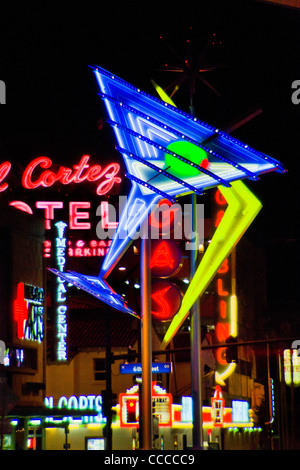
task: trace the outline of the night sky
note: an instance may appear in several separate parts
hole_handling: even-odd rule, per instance
[[[100,131],[98,124],[105,114],[90,65],[97,64],[155,96],[151,78],[163,87],[174,81],[175,75],[161,71],[165,64],[179,65],[179,56],[186,58],[188,45],[197,57],[208,42],[213,40],[206,61],[222,66],[216,71],[208,73],[204,77],[220,92],[220,97],[201,83],[197,83],[195,99],[196,115],[208,123],[223,129],[253,109],[261,108],[264,112],[232,134],[254,148],[276,158],[286,166],[288,173],[262,175],[260,181],[246,183],[262,201],[263,209],[247,233],[252,240],[266,249],[267,257],[269,306],[292,320],[299,309],[298,290],[299,224],[299,138],[300,106],[292,103],[292,83],[300,78],[300,11],[252,1],[211,0],[191,1],[129,1],[123,2],[83,1],[6,1],[0,0],[0,79],[6,81],[6,104],[0,108],[0,163],[7,160],[24,167],[36,156],[45,155],[60,164],[77,163],[82,154],[90,154],[94,161],[120,158],[114,149],[115,143],[112,132],[105,123]],[[179,108],[188,111],[189,99],[188,89],[184,84],[173,98]]]

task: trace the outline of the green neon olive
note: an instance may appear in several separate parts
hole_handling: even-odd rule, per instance
[[[189,142],[185,141],[175,141],[168,145],[167,149],[194,163],[199,166],[203,166],[203,168],[207,168],[208,164],[207,155],[205,151],[199,147]],[[165,153],[165,158],[166,164],[170,173],[180,178],[196,176],[200,173],[200,170],[181,160],[169,154]]]

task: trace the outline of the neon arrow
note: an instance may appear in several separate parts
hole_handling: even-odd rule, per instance
[[[234,181],[230,189],[223,187],[219,188],[227,202],[228,206],[222,219],[211,241],[193,278],[190,283],[183,299],[181,307],[179,311],[173,319],[166,333],[161,345],[161,349],[165,349],[188,316],[190,309],[198,297],[202,295],[223,262],[231,252],[261,209],[261,203],[245,185],[242,181]]]

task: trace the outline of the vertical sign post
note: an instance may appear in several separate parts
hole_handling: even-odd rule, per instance
[[[191,309],[191,332],[190,336],[191,348],[191,383],[192,391],[193,413],[193,448],[198,450],[202,448],[202,405],[201,382],[201,328],[200,305],[199,298],[197,298]],[[190,277],[192,280],[196,272],[197,266],[198,240],[196,209],[196,195],[194,192],[191,196],[192,218],[192,232],[195,236],[194,246],[190,254]]]
[[[152,330],[151,307],[151,271],[150,267],[151,249],[151,242],[149,237],[148,224],[147,218],[142,229],[141,252],[141,337],[141,351],[142,373],[142,391],[140,417],[141,415],[142,446],[143,450],[148,450],[152,449],[153,442],[152,433],[153,435],[152,424]]]

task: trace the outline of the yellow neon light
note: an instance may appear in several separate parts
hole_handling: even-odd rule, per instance
[[[237,335],[237,316],[238,312],[237,305],[237,297],[235,294],[230,296],[230,328],[231,336],[236,337]]]
[[[262,205],[252,192],[247,188],[243,182],[239,180],[232,183],[230,188],[220,186],[219,189],[226,200],[228,205],[224,215],[221,220],[196,272],[191,282],[183,299],[181,307],[179,311],[173,319],[166,333],[161,345],[161,349],[164,350],[173,338],[188,316],[190,309],[195,302],[197,298],[201,296],[215,275],[220,266],[233,249],[261,209]]]
[[[232,251],[244,233],[262,208],[262,204],[244,184],[242,181],[236,181],[232,183],[230,188],[220,186],[218,187],[221,193],[228,205],[226,211],[221,220],[206,252],[194,277],[191,281],[188,289],[183,299],[181,308],[173,320],[166,333],[161,345],[161,349],[164,350],[173,338],[187,317],[190,309],[198,297],[200,297],[215,275],[217,271],[227,257]],[[237,316],[238,310],[237,298],[235,292],[235,280],[234,278],[233,293],[230,300],[230,332],[233,337],[237,337]],[[225,385],[224,381],[233,373],[236,367],[236,363],[231,363],[224,371],[220,372],[216,371],[215,378],[216,382],[220,385]],[[165,93],[163,89],[152,80],[153,85],[161,99],[174,106],[176,106],[169,96]]]
[[[164,90],[158,85],[156,83],[154,80],[151,80],[151,81],[154,86],[156,91],[162,100],[175,107],[176,107],[175,103],[172,100]]]

